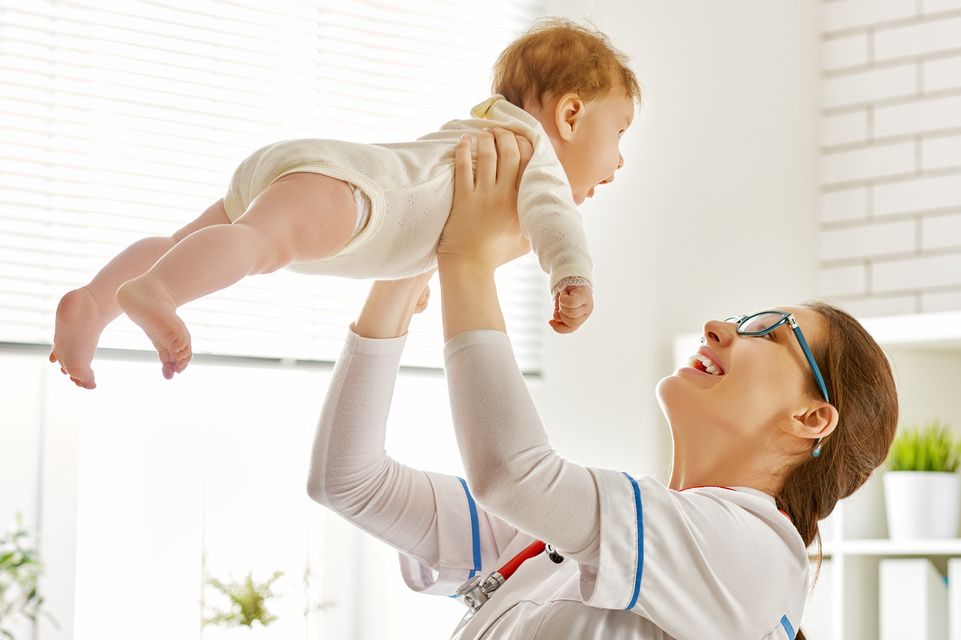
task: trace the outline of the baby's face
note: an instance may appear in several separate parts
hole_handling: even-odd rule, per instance
[[[634,101],[621,90],[615,89],[605,96],[586,102],[583,116],[574,128],[572,137],[555,147],[570,182],[575,203],[579,205],[588,197],[593,197],[596,186],[613,181],[615,171],[625,164],[619,148],[621,136],[631,124],[634,114]]]

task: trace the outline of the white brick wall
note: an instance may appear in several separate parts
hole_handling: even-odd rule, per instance
[[[823,86],[821,139],[822,159],[819,267],[819,294],[862,316],[961,309],[961,0],[832,0],[823,2],[822,65]]]

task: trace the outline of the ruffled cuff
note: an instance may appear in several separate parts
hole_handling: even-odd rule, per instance
[[[564,291],[567,287],[576,286],[574,287],[582,286],[586,286],[593,289],[591,281],[584,277],[580,276],[571,276],[563,279],[556,284],[552,292],[553,298],[557,298],[560,293]]]

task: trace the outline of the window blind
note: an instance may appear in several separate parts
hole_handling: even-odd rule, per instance
[[[0,0],[0,291],[0,342],[50,344],[56,306],[63,293],[87,282],[115,254],[142,236],[172,234],[221,196],[236,165],[252,151],[275,140],[310,137],[375,142],[410,140],[432,131],[450,119],[468,117],[469,108],[489,95],[490,68],[500,50],[542,11],[539,1],[473,3],[439,0],[429,2],[194,0],[32,0]],[[195,353],[333,361],[369,290],[369,282],[281,272],[250,277],[225,290],[185,305],[180,312],[191,331]],[[523,371],[540,371],[541,332],[551,312],[546,280],[531,255],[499,271],[498,283],[509,331]],[[431,307],[414,322],[403,362],[407,366],[442,366],[440,304],[435,277]],[[122,316],[103,333],[100,346],[153,351],[141,330]]]

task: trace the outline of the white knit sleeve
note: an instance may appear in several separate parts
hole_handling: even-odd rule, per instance
[[[518,218],[543,271],[549,275],[550,288],[552,296],[571,285],[592,286],[593,263],[589,253],[588,244],[581,217],[571,195],[571,188],[563,169],[552,149],[538,148],[522,178],[518,194]],[[538,141],[538,147],[551,144],[545,138]]]
[[[553,545],[566,555],[585,564],[596,564],[599,538],[599,500],[596,482],[589,469],[564,459],[552,449],[517,364],[507,334],[491,330],[470,331],[454,338],[445,347],[447,376],[456,436],[470,486],[483,508],[520,529]]]
[[[494,565],[503,545],[516,534],[514,528],[489,515],[475,504],[466,482],[457,477],[412,469],[390,458],[385,451],[386,423],[405,338],[369,339],[350,332],[334,369],[312,447],[308,486],[310,497],[401,552],[401,567],[405,580],[414,590],[449,595],[470,576]]]

